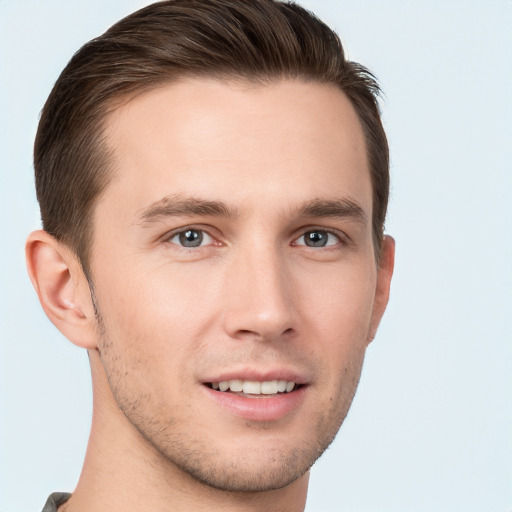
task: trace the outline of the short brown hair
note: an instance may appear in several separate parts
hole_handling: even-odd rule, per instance
[[[365,67],[346,59],[341,42],[333,31],[311,13],[294,3],[271,0],[168,0],[150,5],[122,19],[101,36],[90,41],[75,54],[61,74],[43,108],[35,142],[34,161],[37,193],[44,230],[73,248],[87,274],[92,232],[92,214],[95,203],[112,176],[112,156],[107,149],[103,134],[106,116],[122,98],[186,76],[225,79],[232,78],[266,82],[284,78],[291,78],[336,85],[346,94],[358,114],[365,136],[373,190],[373,208],[372,229],[376,255],[381,248],[389,191],[389,160],[387,140],[381,123],[377,99],[379,88],[373,75]]]

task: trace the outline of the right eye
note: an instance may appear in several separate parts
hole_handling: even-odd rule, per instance
[[[169,240],[169,244],[170,243],[186,248],[194,248],[212,244],[214,241],[210,235],[204,231],[199,229],[189,228],[174,234]]]

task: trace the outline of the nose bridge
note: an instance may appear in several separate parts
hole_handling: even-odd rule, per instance
[[[271,340],[294,328],[292,319],[293,313],[293,292],[288,275],[287,261],[283,254],[275,244],[268,240],[264,241],[253,243],[237,248],[231,262],[231,265],[226,277],[225,327],[229,334],[234,337],[251,334],[265,340]]]

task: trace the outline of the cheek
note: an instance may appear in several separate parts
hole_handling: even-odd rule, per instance
[[[181,269],[163,268],[146,269],[134,267],[132,272],[117,272],[102,277],[97,296],[99,304],[112,329],[112,334],[121,338],[129,332],[131,338],[139,336],[153,340],[152,345],[159,349],[174,341],[176,337],[188,337],[194,333],[200,322],[204,321],[214,304],[210,299],[210,294],[205,292],[205,287],[199,275],[187,273]]]
[[[365,266],[361,265],[344,268],[340,267],[322,272],[327,275],[312,274],[301,277],[300,293],[301,309],[306,317],[321,330],[322,334],[319,339],[333,344],[343,350],[355,344],[362,339],[366,342],[371,318],[375,293],[376,277],[376,270],[371,264]]]
[[[213,299],[213,287],[217,286],[215,280],[204,281],[201,272],[187,273],[168,266],[139,269],[132,264],[132,273],[124,272],[123,267],[97,277],[100,285],[97,290],[98,308],[105,324],[105,332],[100,344],[103,364],[117,400],[125,411],[137,409],[137,400],[160,409],[172,404],[173,411],[187,406],[180,398],[187,392],[186,386],[194,379],[195,366],[189,363],[204,358],[204,345],[216,328],[215,321],[219,317],[215,309],[219,305]]]
[[[138,273],[148,277],[138,280],[119,272],[114,275],[104,277],[97,291],[98,309],[104,325],[104,332],[99,344],[106,372],[112,376],[111,381],[117,380],[138,395],[146,389],[162,389],[162,394],[168,398],[181,386],[181,378],[169,383],[169,377],[183,374],[184,363],[194,350],[195,331],[197,330],[197,322],[191,303],[196,299],[192,293],[184,294],[179,286],[173,286],[176,282],[158,278],[155,272],[150,274]],[[153,402],[158,397],[153,396]]]
[[[344,408],[345,404],[349,404],[358,382],[365,353],[369,340],[370,326],[375,290],[376,272],[371,264],[365,267],[353,268],[347,271],[332,272],[330,280],[323,279],[324,287],[309,286],[303,296],[304,310],[310,324],[313,349],[321,357],[325,365],[324,377],[325,383],[331,391],[330,396],[331,405],[336,408]],[[320,282],[317,275],[316,282]]]

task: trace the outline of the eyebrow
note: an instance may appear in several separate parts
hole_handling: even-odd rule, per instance
[[[228,217],[236,217],[238,214],[238,209],[229,208],[225,203],[218,201],[213,201],[179,195],[169,195],[153,203],[145,209],[137,216],[139,221],[144,224],[158,221],[165,217],[182,216],[205,216]]]
[[[214,201],[180,195],[169,195],[153,203],[142,211],[136,218],[143,224],[149,224],[167,217],[184,216],[207,216],[233,218],[239,216],[239,209],[230,207],[221,201]],[[351,219],[367,224],[367,216],[363,208],[355,202],[349,199],[323,199],[317,198],[302,204],[299,208],[291,210],[293,214],[303,217],[322,218]]]
[[[315,199],[305,203],[299,210],[299,214],[305,217],[328,218],[346,218],[361,222],[365,225],[367,224],[367,215],[363,208],[355,202],[349,199]]]

